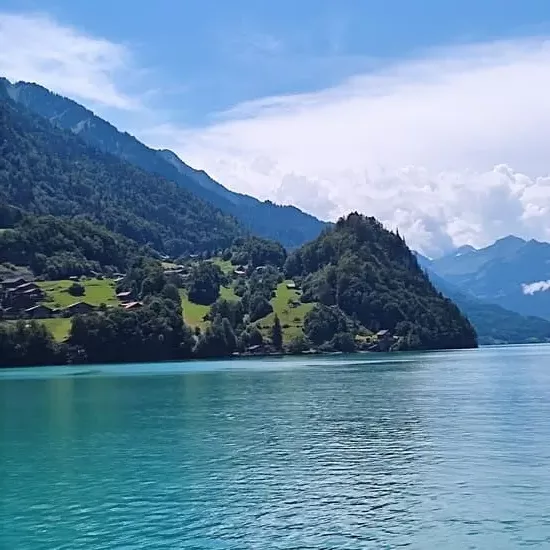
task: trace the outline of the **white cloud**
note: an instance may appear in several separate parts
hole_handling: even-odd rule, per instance
[[[542,38],[469,46],[434,52],[422,58],[378,68],[370,73],[349,79],[337,87],[307,94],[262,98],[213,115],[210,126],[188,130],[166,124],[138,133],[151,143],[173,149],[187,162],[206,171],[233,190],[297,206],[324,219],[333,219],[354,209],[377,217],[391,228],[398,227],[410,244],[430,257],[457,245],[470,244],[479,247],[509,233],[550,241],[550,102],[547,98],[550,87],[550,42]],[[140,74],[126,46],[86,34],[40,14],[0,13],[0,74],[14,80],[31,80],[101,111],[111,108],[110,119],[124,120],[127,109],[141,109],[138,118],[131,113],[133,128],[148,127],[156,115],[142,106],[152,102],[150,91],[129,92],[131,84],[139,85]],[[276,50],[280,45],[268,39],[263,49]]]
[[[550,41],[535,39],[464,47],[433,53],[429,57],[392,66],[344,81],[340,86],[315,93],[265,99],[240,105],[219,117],[209,126],[187,132],[165,124],[147,133],[157,144],[174,148],[185,161],[202,168],[231,189],[298,206],[329,220],[354,209],[378,217],[390,227],[399,227],[411,245],[432,256],[454,245],[471,244],[478,247],[511,232],[527,238],[550,239],[550,158],[547,147],[550,142]]]
[[[529,284],[522,284],[523,294],[528,295],[533,295],[538,292],[544,292],[550,290],[550,280],[545,281],[540,281]]]
[[[89,36],[71,27],[62,25],[45,15],[5,13],[0,13],[0,75],[12,80],[22,80],[36,82],[61,94],[69,96],[77,100],[119,109],[135,109],[139,107],[139,101],[122,90],[118,83],[127,81],[131,66],[131,58],[127,47],[102,39]]]

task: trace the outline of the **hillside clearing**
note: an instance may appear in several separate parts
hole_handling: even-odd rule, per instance
[[[191,327],[200,327],[201,329],[205,327],[207,323],[204,319],[204,317],[210,310],[211,306],[207,305],[197,304],[189,300],[186,291],[180,289],[181,305],[182,307],[184,320],[187,325]]]
[[[276,295],[270,302],[273,307],[274,311],[257,322],[257,327],[266,335],[268,336],[274,321],[275,313],[279,317],[283,330],[283,339],[286,344],[294,338],[303,334],[303,325],[306,314],[314,307],[314,303],[300,303],[300,291],[287,288],[287,284],[293,281],[287,280],[277,285]]]
[[[231,262],[230,260],[224,260],[218,257],[214,258],[213,257],[210,261],[214,264],[220,267],[221,271],[225,274],[229,274],[234,272],[235,267]]]
[[[56,341],[60,342],[65,340],[68,337],[71,326],[71,318],[67,318],[59,317],[60,318],[41,319],[37,321],[44,325],[51,333]]]
[[[112,279],[97,279],[84,279],[78,282],[85,287],[85,294],[81,297],[72,296],[67,290],[72,285],[74,281],[68,280],[46,281],[37,283],[46,292],[46,298],[42,303],[51,307],[60,308],[66,307],[76,302],[80,301],[85,302],[91,305],[98,306],[103,303],[107,305],[117,306],[119,303],[116,297],[115,284]]]
[[[186,291],[180,289],[181,304],[183,311],[184,320],[187,325],[194,328],[198,326],[202,329],[206,327],[209,322],[204,320],[204,318],[211,310],[211,306],[194,303],[189,300]],[[220,287],[220,298],[229,301],[237,301],[240,299],[234,292],[233,287]]]

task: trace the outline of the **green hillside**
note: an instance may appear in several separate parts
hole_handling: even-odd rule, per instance
[[[433,286],[419,266],[415,257],[398,234],[388,232],[377,220],[354,213],[338,221],[334,228],[326,231],[317,239],[293,253],[287,260],[285,268],[287,276],[300,281],[303,289],[302,301],[320,302],[311,312],[313,326],[306,324],[306,332],[314,333],[321,343],[342,333],[357,334],[361,327],[373,332],[386,330],[398,339],[392,346],[397,349],[427,349],[466,348],[478,346],[474,329],[452,301],[443,297]]]
[[[0,203],[14,206],[34,215],[76,216],[80,215],[142,245],[148,245],[159,251],[175,256],[226,247],[244,231],[234,219],[170,181],[144,171],[115,157],[87,145],[71,132],[62,130],[10,100],[0,84]]]

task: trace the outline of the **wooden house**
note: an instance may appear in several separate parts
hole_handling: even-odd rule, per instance
[[[42,319],[51,318],[53,315],[53,309],[46,305],[41,304],[25,309],[25,314],[27,318]]]

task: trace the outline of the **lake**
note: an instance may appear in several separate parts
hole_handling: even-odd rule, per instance
[[[550,548],[550,346],[521,346],[438,353],[287,358],[278,359],[0,370],[0,548],[11,549],[275,549],[487,549]]]

